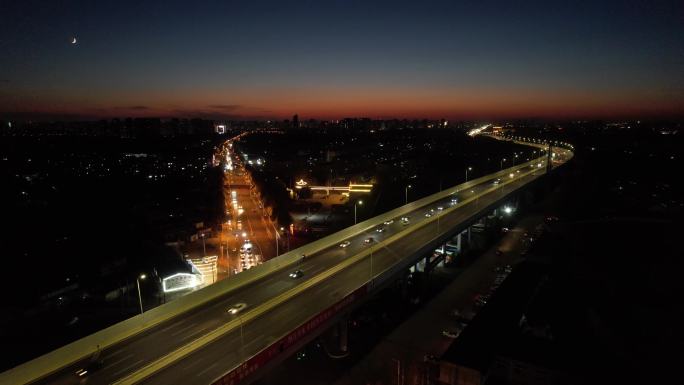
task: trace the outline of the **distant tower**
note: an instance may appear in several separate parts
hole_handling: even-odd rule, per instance
[[[299,121],[298,116],[299,115],[295,114],[292,119],[292,127],[296,129],[299,128]]]

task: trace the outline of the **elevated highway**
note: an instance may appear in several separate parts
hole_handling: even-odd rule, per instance
[[[374,291],[448,239],[461,232],[487,213],[503,204],[511,196],[548,172],[547,159],[551,159],[554,167],[573,157],[570,148],[554,148],[554,157],[544,156],[436,193],[355,225],[274,259],[235,277],[194,293],[73,343],[0,375],[0,383],[73,384],[86,380],[88,384],[127,384],[212,383],[231,384],[254,378],[260,371],[310,339]],[[80,378],[74,373],[91,363],[93,354],[98,354],[104,365]],[[239,302],[247,306],[235,315],[226,310]],[[305,274],[296,280],[288,276],[296,268]],[[346,248],[338,246],[345,241],[350,243]],[[409,217],[408,223],[402,223],[401,217]],[[533,143],[536,147],[545,148],[543,143]]]

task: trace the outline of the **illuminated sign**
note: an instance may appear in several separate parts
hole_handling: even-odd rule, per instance
[[[300,180],[296,182],[296,188],[299,189],[300,189],[306,186],[308,183],[302,179],[300,179]]]
[[[200,281],[195,274],[185,273],[178,273],[162,279],[162,283],[163,291],[166,293],[195,288],[202,283]]]

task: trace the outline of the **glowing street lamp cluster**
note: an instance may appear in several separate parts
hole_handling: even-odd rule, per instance
[[[468,135],[472,137],[473,137],[481,133],[485,130],[489,128],[491,125],[492,124],[487,124],[483,126],[469,131],[468,130]]]

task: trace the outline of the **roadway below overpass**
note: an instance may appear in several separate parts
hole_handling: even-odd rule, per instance
[[[106,347],[100,354],[103,364],[99,370],[88,373],[87,378],[78,378],[74,373],[91,361],[88,357],[40,379],[36,383],[71,384],[86,380],[88,384],[133,383],[167,384],[172,383],[212,383],[223,379],[224,383],[235,382],[256,369],[255,357],[270,348],[273,356],[273,346],[283,348],[284,338],[303,325],[353,296],[354,302],[392,274],[411,265],[426,252],[467,226],[507,198],[512,193],[545,174],[544,158],[535,160],[447,190],[354,226],[357,230],[350,236],[329,235],[330,245],[304,259],[296,265],[290,265],[122,341]],[[248,306],[239,313],[232,315],[226,310],[239,302]],[[288,274],[295,269],[303,270],[304,276],[293,280]],[[557,150],[559,159],[572,156],[568,150]],[[390,219],[387,214],[402,212],[389,224],[381,224]],[[410,217],[408,225],[402,224],[399,217]],[[349,247],[339,247],[341,241],[349,241]],[[12,379],[3,374],[0,379],[4,383]],[[379,226],[385,228],[382,233],[376,231]],[[373,242],[363,242],[372,236]],[[335,309],[343,312],[344,306]],[[454,197],[458,203],[451,205]],[[499,178],[501,183],[493,184]]]

